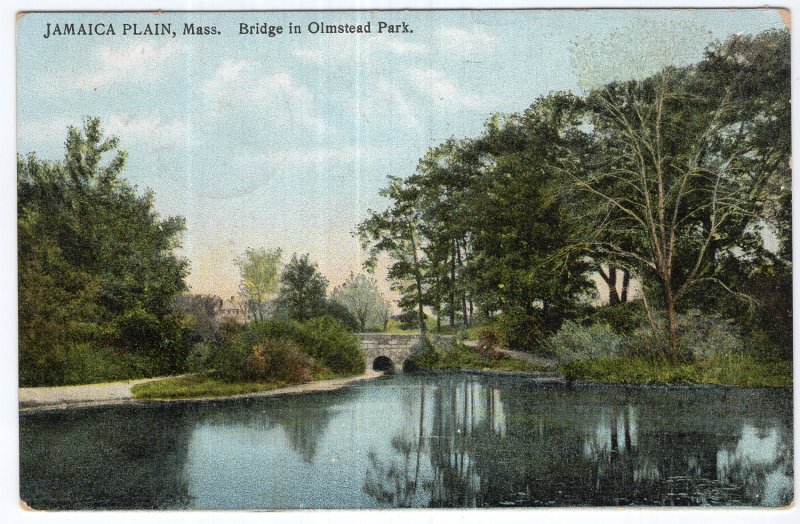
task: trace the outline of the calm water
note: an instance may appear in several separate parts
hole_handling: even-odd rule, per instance
[[[404,375],[389,377],[337,392],[284,398],[103,408],[21,416],[21,497],[35,508],[347,508],[623,505],[786,505],[793,499],[792,398],[788,391],[717,388],[651,388],[540,386],[524,379],[451,374],[434,376]]]

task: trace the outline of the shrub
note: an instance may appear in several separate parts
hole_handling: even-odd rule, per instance
[[[678,317],[678,327],[681,345],[696,359],[701,359],[719,355],[729,355],[742,353],[743,349],[741,330],[732,320],[723,318],[719,315],[714,314],[708,315],[703,314],[696,310],[692,310]]]
[[[498,318],[496,325],[496,334],[497,340],[500,345],[513,350],[530,351],[534,351],[543,349],[543,341],[545,337],[545,331],[544,324],[538,315],[529,315],[520,312],[502,313]]]
[[[677,316],[678,341],[681,355],[687,360],[702,359],[724,355],[740,354],[745,350],[740,328],[731,320],[716,314],[703,314],[695,309]],[[649,325],[641,325],[625,341],[625,352],[632,356],[649,357],[669,354],[666,321],[661,314],[655,318],[659,329],[655,334]]]
[[[352,374],[363,373],[365,369],[364,356],[360,349],[357,336],[349,331],[346,326],[332,317],[324,316],[313,318],[304,322],[300,325],[299,336],[296,341],[305,351],[323,365],[335,373],[345,373]]]
[[[632,334],[638,327],[647,322],[646,312],[640,301],[635,302],[627,302],[611,306],[611,305],[600,306],[582,317],[583,323],[596,324],[606,324],[617,333],[625,335]]]
[[[324,315],[329,316],[339,321],[347,327],[351,332],[358,332],[360,327],[358,320],[355,317],[347,308],[344,304],[332,299],[328,299],[325,303],[324,310]]]
[[[269,381],[274,380],[293,383],[306,382],[311,380],[314,361],[293,343],[285,340],[271,340],[252,347],[243,367],[242,378],[246,380],[261,381]]]
[[[231,342],[220,345],[231,348],[216,359],[215,367],[231,365],[237,367],[243,366],[250,355],[249,351],[255,346],[264,344],[268,341],[282,340],[289,341],[320,364],[336,374],[352,374],[363,373],[365,367],[363,355],[359,348],[357,336],[350,332],[345,325],[333,318],[325,316],[313,318],[303,322],[275,318],[251,323]]]
[[[622,338],[609,326],[605,324],[596,324],[585,326],[573,321],[566,321],[558,332],[548,340],[547,347],[556,357],[565,362],[576,360],[615,356],[620,353],[622,346]]]
[[[215,350],[215,346],[207,342],[199,342],[194,344],[186,360],[185,370],[191,372],[197,372],[204,371],[208,369]]]
[[[90,344],[79,344],[69,348],[67,352],[62,383],[68,385],[94,383],[156,376],[158,372],[158,365],[151,359],[141,355],[128,353],[111,348],[97,346]]]

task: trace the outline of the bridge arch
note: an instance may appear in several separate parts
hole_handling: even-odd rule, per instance
[[[395,371],[395,364],[389,357],[382,355],[378,355],[373,361],[372,365],[372,369],[376,371],[380,371],[392,373]]]
[[[410,356],[419,348],[424,339],[422,335],[412,334],[408,335],[400,334],[368,333],[362,333],[358,335],[361,349],[364,354],[366,368],[381,371],[392,371],[409,370],[405,364],[409,361]],[[392,364],[388,367],[387,361]]]

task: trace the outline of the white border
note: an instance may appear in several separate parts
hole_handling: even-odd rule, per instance
[[[20,510],[18,494],[19,475],[16,334],[17,327],[16,288],[16,92],[15,63],[16,15],[18,11],[86,11],[151,10],[179,11],[370,9],[545,8],[729,8],[766,7],[764,2],[733,0],[655,0],[585,0],[581,1],[509,0],[342,0],[335,1],[299,0],[290,2],[275,0],[233,0],[225,3],[211,0],[75,0],[60,2],[56,0],[11,0],[0,4],[0,51],[0,104],[0,240],[0,374],[2,389],[0,400],[0,518],[8,522],[103,522],[109,519],[125,523],[143,521],[208,523],[221,521],[258,522],[268,518],[271,523],[305,521],[315,523],[344,522],[356,524],[380,521],[393,523],[398,521],[479,523],[488,520],[519,522],[542,519],[551,522],[579,522],[614,523],[643,519],[661,522],[749,523],[754,521],[799,522],[800,518],[796,503],[787,510],[713,509],[688,509],[674,510],[601,508],[583,509],[458,510],[355,511],[259,512],[35,512]],[[798,340],[798,272],[794,271],[794,338],[796,349]],[[800,100],[800,68],[792,67],[792,100]],[[798,105],[792,104],[793,150],[798,152]],[[793,35],[792,44],[793,65],[798,63],[798,39]],[[788,0],[783,0],[768,7],[791,9],[795,6]],[[797,28],[800,9],[791,11],[792,27]],[[796,213],[793,219],[795,248],[798,240]],[[800,485],[795,467],[795,499]],[[795,466],[798,458],[798,438],[795,434]],[[797,421],[798,407],[795,401],[794,416]]]

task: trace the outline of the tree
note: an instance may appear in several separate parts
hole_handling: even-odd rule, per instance
[[[334,289],[332,296],[335,300],[343,304],[356,319],[360,330],[365,331],[370,321],[378,320],[383,299],[375,278],[361,274],[355,275],[351,273],[346,281],[340,286]]]
[[[307,320],[314,317],[324,315],[326,310],[326,292],[328,281],[318,270],[316,264],[310,263],[308,254],[301,255],[293,254],[291,259],[282,272],[280,279],[280,291],[277,300],[277,310],[291,319],[300,321]]]
[[[105,138],[98,118],[88,118],[80,130],[74,127],[68,129],[64,159],[60,162],[41,161],[33,154],[18,158],[18,234],[20,345],[20,381],[27,384],[56,384],[65,381],[66,367],[80,345],[139,354],[152,362],[160,373],[179,369],[188,350],[182,316],[172,311],[173,298],[186,289],[187,262],[173,254],[185,225],[181,217],[161,218],[153,209],[154,194],[150,191],[140,193],[121,177],[127,154],[119,149],[116,137]]]
[[[723,271],[723,259],[734,260],[736,264],[749,264],[759,256],[763,242],[754,231],[764,216],[764,196],[776,176],[788,186],[788,149],[761,140],[760,127],[778,128],[786,115],[778,115],[783,106],[774,100],[788,100],[788,93],[758,87],[761,81],[749,71],[758,65],[752,60],[758,53],[744,53],[736,38],[722,49],[739,48],[735,53],[712,51],[704,63],[686,67],[668,67],[643,80],[613,82],[589,92],[587,116],[595,144],[593,159],[586,163],[580,155],[566,153],[560,158],[565,171],[585,194],[587,237],[592,250],[618,266],[630,269],[647,286],[656,291],[666,314],[668,341],[664,357],[681,359],[677,327],[678,304],[696,290],[717,287],[738,298],[752,300],[743,290],[733,288],[729,272]],[[761,92],[776,98],[760,101]],[[651,313],[650,318],[654,332],[659,330]],[[776,35],[762,37],[761,44]],[[788,46],[782,50],[788,58]]]
[[[382,212],[370,211],[370,216],[358,225],[357,231],[363,247],[369,250],[370,255],[364,264],[368,270],[372,270],[377,262],[378,256],[382,253],[387,253],[393,262],[388,271],[388,277],[392,282],[392,288],[401,293],[400,308],[409,311],[415,311],[419,328],[424,334],[427,330],[424,308],[426,303],[425,291],[427,262],[423,256],[422,220],[419,209],[419,191],[405,181],[396,177],[389,177],[389,187],[380,192],[381,196],[392,200],[394,206]]]
[[[241,277],[240,286],[240,296],[247,306],[248,311],[256,320],[263,320],[266,316],[266,309],[269,297],[278,291],[279,273],[282,253],[280,248],[272,249],[261,248],[257,249],[248,248],[243,255],[235,260],[235,264],[239,269]]]

